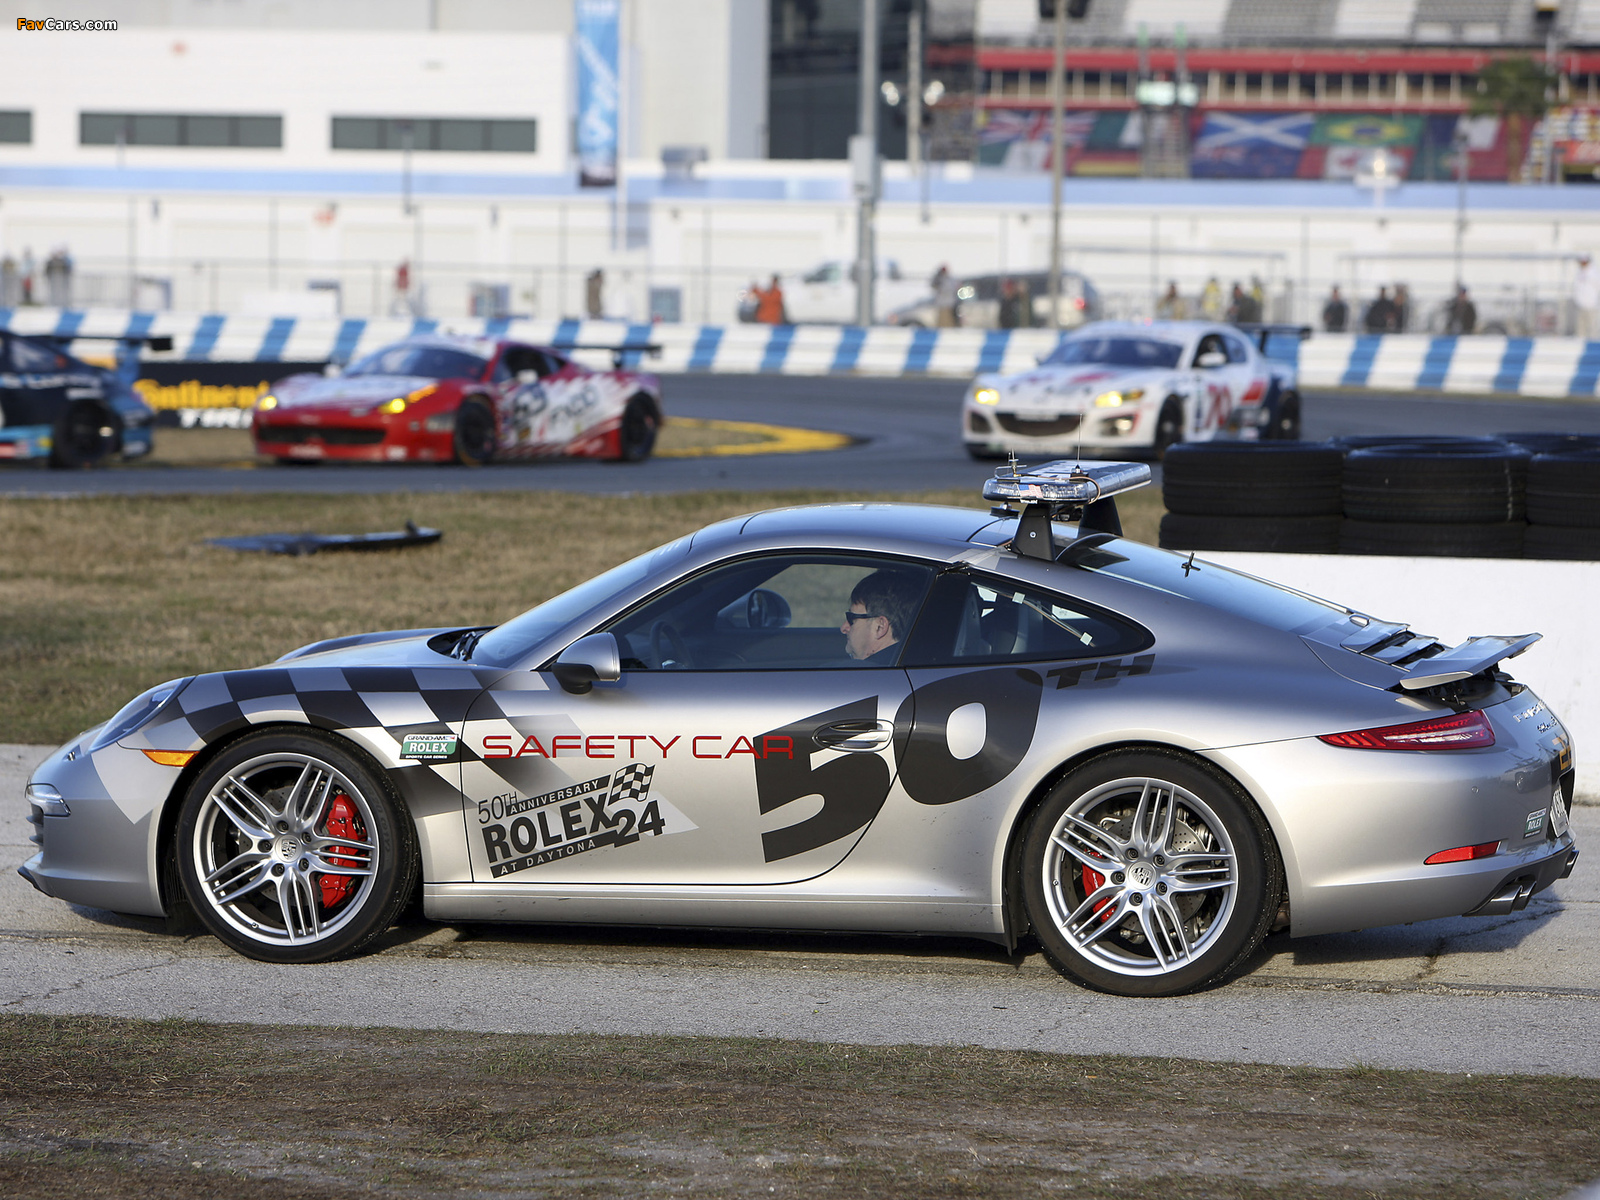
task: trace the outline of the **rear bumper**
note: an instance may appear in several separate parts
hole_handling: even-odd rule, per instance
[[[0,428],[0,460],[22,460],[46,458],[50,455],[53,444],[53,429],[47,425],[32,426],[17,426]]]
[[[1525,907],[1531,897],[1570,875],[1580,854],[1576,846],[1570,846],[1538,862],[1527,864],[1519,870],[1510,872],[1495,886],[1486,901],[1462,915],[1469,916],[1497,916],[1519,911]]]

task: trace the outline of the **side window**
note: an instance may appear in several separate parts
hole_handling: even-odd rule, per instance
[[[1021,587],[1006,581],[976,575],[948,574],[938,578],[901,663],[907,667],[928,667],[1016,661],[1040,661],[1121,656],[1147,648],[1154,640],[1148,632],[1133,622],[1062,596]]]
[[[1197,367],[1202,365],[1200,360],[1207,354],[1215,352],[1227,354],[1220,335],[1214,334],[1208,334],[1201,339],[1197,346],[1193,365]]]
[[[61,370],[65,365],[64,357],[51,350],[20,338],[9,339],[11,350],[12,368],[20,373],[47,373]]]
[[[515,368],[514,367],[511,353],[507,352],[495,364],[491,373],[490,382],[496,384],[508,383],[513,377]]]
[[[1224,343],[1229,362],[1235,364],[1249,363],[1249,351],[1243,339],[1232,335],[1224,335],[1222,339]]]
[[[854,555],[788,554],[757,557],[714,568],[668,590],[606,627],[620,639],[624,670],[781,670],[895,666],[933,578],[931,567]]]
[[[533,371],[542,379],[552,374],[559,368],[557,362],[539,350],[526,347],[514,347],[507,350],[501,361],[510,377],[527,370]]]

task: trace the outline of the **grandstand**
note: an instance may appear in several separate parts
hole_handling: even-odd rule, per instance
[[[1080,175],[1186,174],[1218,178],[1355,178],[1381,157],[1389,173],[1414,180],[1451,180],[1462,165],[1472,180],[1597,182],[1600,145],[1590,137],[1600,120],[1600,0],[1461,0],[1093,0],[1087,19],[1070,22],[1065,87],[1069,173]],[[978,162],[1035,171],[1049,161],[1036,143],[1048,137],[1053,25],[1039,18],[1037,0],[981,0],[974,41],[933,47],[933,68],[966,73],[976,89],[945,101],[975,115]],[[1534,128],[1468,113],[1484,66],[1507,54],[1549,61],[1557,73],[1550,119]],[[1194,85],[1195,104],[1174,114],[1140,101],[1139,84],[1180,78]],[[1188,138],[1171,168],[1173,115]],[[1165,138],[1160,165],[1150,151],[1146,130]]]

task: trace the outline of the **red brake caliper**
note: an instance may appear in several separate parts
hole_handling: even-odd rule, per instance
[[[1105,884],[1106,876],[1084,865],[1081,869],[1082,873],[1082,885],[1086,896],[1091,895]],[[1114,908],[1114,901],[1107,899],[1098,903],[1095,907],[1095,911],[1102,921],[1109,919],[1110,914],[1108,910]]]
[[[365,840],[365,833],[354,806],[346,795],[340,793],[331,801],[325,826],[328,837],[346,837],[356,840]],[[355,886],[355,878],[347,875],[323,874],[320,879],[322,905],[330,909],[345,899]],[[359,865],[357,860],[335,857],[345,847],[331,846],[328,861],[334,866],[355,867]]]

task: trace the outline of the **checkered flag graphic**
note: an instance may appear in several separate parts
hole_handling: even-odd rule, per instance
[[[643,799],[649,793],[649,786],[654,767],[636,763],[615,772],[610,802],[630,802]]]

